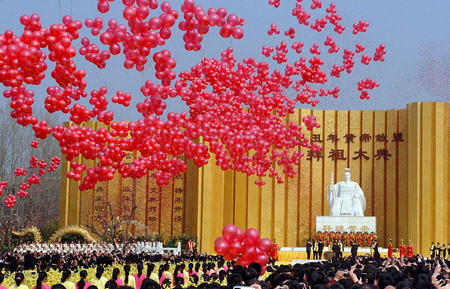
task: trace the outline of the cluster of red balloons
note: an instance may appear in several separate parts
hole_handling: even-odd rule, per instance
[[[328,35],[326,41],[324,43],[325,46],[329,46],[328,52],[331,54],[333,53],[337,53],[338,52],[340,48],[335,42],[332,38],[332,36]]]
[[[345,26],[344,26],[338,21],[342,20],[342,16],[337,14],[336,4],[332,2],[331,4],[330,2],[330,7],[326,9],[326,14],[327,12],[326,18],[330,23],[331,24],[335,26],[334,31],[339,34],[343,34],[341,33],[345,30]]]
[[[303,49],[304,43],[302,42],[294,42],[291,47],[292,47],[292,49],[296,51],[296,53],[300,54],[302,51],[302,47]]]
[[[297,53],[302,53],[303,42],[288,43],[284,41],[274,48],[263,46],[263,54],[268,57],[276,50],[273,61],[285,65],[284,69],[271,70],[271,63],[255,61],[252,56],[239,62],[234,57],[231,47],[222,52],[219,59],[205,58],[188,71],[180,72],[177,79],[175,71],[176,63],[169,50],[155,51],[150,50],[164,45],[175,26],[185,32],[183,39],[186,50],[199,50],[203,37],[213,25],[220,27],[220,36],[240,39],[243,35],[242,26],[244,20],[222,8],[205,10],[193,0],[184,0],[180,6],[183,19],[176,25],[179,13],[168,3],[155,0],[123,0],[125,25],[111,18],[105,32],[102,18],[88,19],[84,23],[108,50],[102,50],[86,37],[81,39],[82,47],[77,51],[101,70],[112,55],[124,54],[124,68],[142,71],[149,60],[153,61],[158,84],[148,81],[141,88],[142,94],[147,98],[136,105],[143,118],[136,122],[114,122],[114,113],[108,110],[107,87],[86,92],[85,70],[77,69],[73,59],[77,53],[73,43],[79,36],[83,23],[68,16],[63,16],[62,23],[43,28],[37,14],[20,17],[25,29],[21,35],[15,35],[9,30],[0,36],[0,83],[11,88],[2,94],[11,100],[12,115],[21,126],[32,124],[36,137],[43,139],[50,134],[58,141],[68,162],[79,156],[100,162],[95,168],[85,168],[79,164],[73,165],[67,177],[81,181],[80,189],[91,189],[98,182],[112,179],[117,172],[124,177],[140,178],[154,169],[157,184],[167,184],[172,176],[187,171],[186,163],[175,156],[184,155],[199,166],[207,164],[213,153],[217,165],[225,170],[231,169],[251,175],[276,177],[278,182],[283,182],[282,173],[290,177],[296,173],[295,167],[302,156],[298,151],[289,154],[290,149],[300,145],[314,149],[320,149],[301,134],[301,125],[293,123],[286,125],[282,118],[294,111],[297,102],[315,105],[319,102],[314,96],[338,95],[339,88],[315,90],[310,84],[326,84],[329,75],[321,69],[323,64],[317,44],[309,51],[313,56],[290,63],[287,56],[289,46]],[[59,85],[47,89],[45,108],[50,112],[60,111],[67,114],[77,124],[69,127],[57,126],[49,127],[46,121],[33,117],[34,92],[26,89],[25,84],[39,85],[48,68],[46,61],[56,62],[51,75]],[[344,30],[334,2],[326,10],[326,14],[309,26],[310,15],[297,0],[291,14],[301,23],[316,30],[322,29],[328,21],[339,35]],[[169,113],[166,122],[160,119],[168,105],[164,101],[170,97],[180,97],[189,107],[189,113]],[[342,65],[334,64],[330,75],[337,78],[343,70],[350,73],[354,64],[354,51],[345,49]],[[94,118],[110,126],[112,130],[86,128],[79,125]],[[112,102],[128,106],[131,96],[118,92],[112,98]],[[139,151],[141,156],[130,163],[124,163],[125,151]],[[335,53],[340,49],[331,37],[324,44],[330,47],[328,53]],[[384,45],[379,46],[372,60],[384,61]],[[111,1],[101,0],[97,7],[100,12],[107,13]],[[292,87],[298,93],[295,99],[289,99],[283,91]],[[92,109],[75,102],[83,98],[88,98]],[[323,6],[319,0],[314,0],[310,9],[319,9]],[[274,22],[267,34],[280,34]],[[150,18],[150,11],[159,8],[163,11]],[[296,30],[288,29],[286,36],[293,38]],[[279,172],[272,168],[274,161],[282,168]],[[356,54],[365,49],[358,43]],[[86,172],[86,176],[81,179],[81,172]],[[205,143],[195,141],[201,137]],[[272,1],[276,7],[280,1]],[[258,179],[257,184],[264,185]]]
[[[112,102],[115,103],[120,104],[126,107],[128,107],[130,104],[131,98],[131,94],[129,93],[125,93],[121,90],[118,90],[115,97],[114,95],[112,98]]]
[[[95,36],[99,35],[101,30],[104,28],[103,23],[103,19],[100,17],[96,17],[95,19],[91,19],[89,18],[84,21],[86,27],[91,28],[91,33],[94,37]]]
[[[310,6],[312,10],[321,8],[322,7],[322,3],[321,0],[312,0],[312,2],[311,6]]]
[[[376,48],[376,51],[373,58],[374,61],[379,61],[383,62],[385,58],[384,57],[385,53],[386,55],[385,46],[386,45],[381,44],[380,46]]]
[[[276,46],[276,54],[271,58],[274,60],[279,64],[283,63],[288,61],[287,56],[288,50],[286,41],[282,41],[279,45]]]
[[[311,14],[305,11],[301,4],[301,1],[297,1],[295,6],[292,11],[292,16],[295,16],[297,19],[299,24],[302,24],[308,26],[309,24],[309,18],[311,18]]]
[[[80,55],[86,56],[85,57],[85,59],[90,62],[94,64],[100,69],[101,69],[106,67],[106,61],[111,58],[109,57],[111,56],[109,51],[105,50],[100,52],[100,50],[97,45],[93,44],[90,44],[90,42],[88,38],[84,37],[81,41],[81,42],[83,46],[79,50]]]
[[[17,201],[16,197],[13,195],[8,195],[5,200],[4,202],[7,208],[11,208],[14,207],[14,206]]]
[[[372,78],[367,78],[367,79],[359,81],[358,84],[358,90],[361,91],[360,99],[370,99],[370,97],[367,90],[370,90],[376,87],[379,87],[379,82],[377,82],[371,79]]]
[[[269,47],[265,45],[262,48],[262,54],[267,57],[270,57],[271,53],[275,50],[274,49],[273,47]]]
[[[359,33],[360,32],[366,32],[367,30],[368,25],[369,27],[369,22],[361,20],[357,23],[353,24],[353,34],[355,35]]]
[[[365,46],[358,43],[357,42],[355,51],[356,53],[360,53],[363,52],[365,50]]]
[[[22,176],[26,176],[31,168],[38,168],[39,176],[43,175],[47,172],[54,172],[58,167],[60,163],[61,159],[57,156],[52,157],[50,166],[46,172],[45,168],[49,165],[43,159],[38,162],[38,158],[33,155],[30,158],[30,167],[29,169],[25,169],[18,167],[13,171],[17,177]],[[19,190],[16,194],[21,198],[27,197],[30,194],[26,191],[34,184],[40,184],[41,178],[33,174],[24,182],[19,185]],[[9,195],[7,198],[8,201],[5,201],[7,208],[12,208],[16,202],[16,199],[14,195]],[[2,195],[4,187],[5,189],[9,181],[0,182],[0,195]],[[38,148],[40,142],[33,140],[31,143],[31,147]]]
[[[311,24],[310,28],[318,32],[321,32],[322,30],[326,25],[328,21],[326,17],[322,17],[324,18],[317,18],[315,22]]]
[[[252,263],[257,263],[261,265],[263,269],[262,275],[265,271],[265,267],[269,260],[268,255],[272,247],[272,242],[266,238],[261,239],[258,230],[251,228],[247,229],[245,232],[240,228],[234,225],[228,224],[222,230],[222,236],[217,238],[214,243],[214,248],[216,252],[227,260],[233,260],[240,256],[235,263],[238,265],[247,266]]]
[[[302,122],[305,124],[306,128],[310,131],[314,128],[320,128],[320,123],[317,122],[316,117],[312,115],[309,115],[302,118]]]
[[[169,86],[171,82],[171,81],[175,79],[176,75],[172,70],[176,66],[176,62],[171,56],[171,55],[170,51],[166,50],[162,50],[161,52],[158,52],[153,55],[153,59],[155,62],[156,78],[159,79],[164,86]]]
[[[361,63],[367,65],[369,64],[372,58],[369,56],[363,54],[361,59]]]
[[[269,5],[273,5],[276,9],[277,8],[280,6],[280,0],[269,0]]]
[[[185,0],[180,10],[183,12],[185,21],[181,21],[179,25],[180,30],[186,31],[183,37],[185,44],[185,49],[189,51],[193,50],[197,51],[201,49],[201,43],[203,40],[203,35],[207,33],[211,27],[216,26],[221,27],[220,34],[223,38],[228,38],[231,36],[236,39],[241,39],[244,35],[243,30],[239,26],[243,26],[244,22],[244,19],[239,17],[234,14],[227,15],[226,9],[222,8],[217,9],[213,8],[209,8],[206,13],[203,8],[199,5],[196,6],[194,0]]]
[[[14,174],[17,176],[23,176],[27,175],[28,171],[28,170],[18,167],[18,169],[17,167],[14,171]]]
[[[267,32],[268,35],[271,35],[276,34],[276,35],[280,34],[280,29],[278,29],[276,23],[272,23],[270,26],[270,28]]]
[[[292,27],[290,27],[288,31],[287,29],[284,33],[286,37],[287,36],[292,39],[296,38],[295,37],[295,29]]]
[[[7,187],[8,183],[8,181],[0,181],[0,197],[3,193],[3,190]]]
[[[310,53],[313,54],[320,55],[321,53],[320,48],[319,50],[319,45],[316,43],[314,43],[312,47],[310,49]]]

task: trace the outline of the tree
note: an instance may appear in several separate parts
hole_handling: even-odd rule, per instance
[[[16,120],[10,117],[10,111],[8,102],[2,102],[0,105],[0,134],[0,180],[9,182],[0,199],[0,230],[3,234],[3,242],[7,242],[10,249],[11,247],[11,242],[10,234],[13,227],[17,229],[27,226],[35,226],[40,227],[46,224],[50,221],[58,218],[59,202],[60,174],[60,169],[54,172],[49,172],[41,176],[40,184],[34,184],[27,190],[29,196],[22,198],[17,197],[17,202],[13,208],[7,208],[3,203],[8,194],[16,195],[19,190],[20,184],[33,174],[38,175],[38,168],[30,169],[30,159],[33,154],[40,160],[44,159],[49,167],[52,156],[60,156],[60,149],[57,141],[51,137],[44,140],[39,140],[40,144],[38,149],[30,146],[32,140],[35,140],[34,133],[31,126],[23,127],[16,123]],[[48,120],[50,125],[59,123],[59,117],[54,114],[49,114],[42,110],[37,110],[36,114],[38,118]],[[18,167],[29,170],[25,176],[16,176],[13,171]]]
[[[131,196],[111,201],[104,198],[101,203],[102,210],[95,215],[91,223],[86,225],[92,232],[106,242],[113,244],[115,250],[119,250],[119,245],[124,254],[127,250],[131,239],[129,238],[131,226],[133,223],[137,207],[135,190],[133,190]]]

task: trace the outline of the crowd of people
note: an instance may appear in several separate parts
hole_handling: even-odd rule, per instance
[[[103,262],[99,259],[87,267],[79,266],[75,268],[55,268],[51,266],[43,270],[27,270],[23,268],[14,272],[5,265],[0,276],[0,288],[17,289],[139,289],[183,289],[233,289],[239,286],[247,286],[256,289],[387,289],[397,288],[401,289],[412,288],[417,289],[450,288],[450,278],[449,261],[442,258],[428,259],[418,255],[408,259],[395,257],[382,259],[369,256],[346,257],[340,260],[336,258],[326,262],[317,261],[303,264],[287,265],[278,265],[272,261],[265,268],[254,262],[247,267],[236,265],[234,261],[225,261],[220,256],[204,255],[193,253],[184,253],[178,256],[168,255],[156,257],[144,254],[131,254],[112,262]]]
[[[238,286],[247,286],[259,289],[377,289],[407,288],[422,289],[442,288],[450,289],[450,262],[441,256],[428,259],[418,255],[407,258],[382,258],[378,254],[363,256],[336,257],[329,261],[316,261],[304,264],[280,265],[272,260],[265,268],[253,262],[248,268],[236,265],[234,261],[226,261],[220,256],[200,254],[194,250],[189,250],[179,255],[143,253],[130,253],[125,255],[118,251],[85,251],[80,249],[84,246],[76,244],[62,245],[56,244],[44,253],[40,245],[26,246],[26,252],[22,252],[22,247],[12,253],[5,253],[0,259],[0,289],[119,289],[167,289],[171,288],[208,289],[232,289]],[[104,245],[98,244],[95,249],[100,248]],[[63,251],[66,246],[69,251]]]

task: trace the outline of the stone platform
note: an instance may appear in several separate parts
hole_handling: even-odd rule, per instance
[[[366,232],[370,233],[374,231],[376,235],[376,217],[372,216],[316,216],[316,232],[332,231],[337,232],[337,231],[344,232],[349,232],[353,231],[358,232]]]

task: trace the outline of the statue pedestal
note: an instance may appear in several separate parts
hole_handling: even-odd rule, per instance
[[[320,231],[322,232],[326,231],[343,232],[349,232],[353,231],[358,232],[369,232],[367,233],[375,232],[376,235],[376,217],[372,216],[316,216],[316,233]]]

